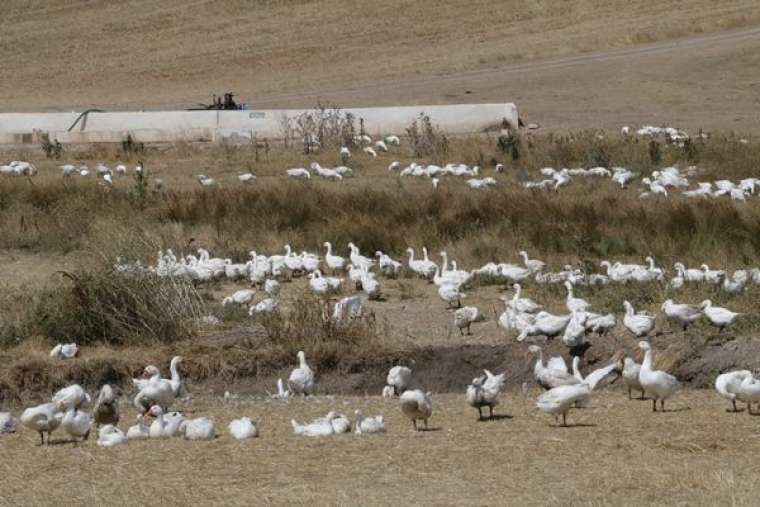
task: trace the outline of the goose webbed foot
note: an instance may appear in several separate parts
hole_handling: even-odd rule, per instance
[[[653,412],[656,412],[657,410],[657,400],[655,399],[651,400],[653,401]]]

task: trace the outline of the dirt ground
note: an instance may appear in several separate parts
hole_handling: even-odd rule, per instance
[[[346,3],[340,0],[287,2],[195,1],[191,5],[175,0],[155,4],[144,0],[116,3],[101,0],[74,7],[66,0],[48,2],[12,0],[3,4],[1,59],[5,77],[0,82],[0,111],[67,110],[97,107],[108,109],[183,109],[211,99],[211,94],[233,90],[241,101],[256,107],[313,107],[318,99],[345,106],[366,105],[515,101],[526,119],[548,128],[618,128],[623,124],[671,123],[694,129],[702,127],[756,131],[757,85],[754,69],[758,67],[760,14],[754,1],[665,0],[654,5],[648,0],[587,0],[576,2],[498,0],[418,2],[398,1]]]
[[[556,427],[552,417],[533,409],[538,390],[530,389],[526,395],[512,390],[504,396],[496,420],[480,422],[461,394],[434,395],[431,431],[416,433],[401,413],[397,401],[371,397],[323,397],[285,403],[244,396],[232,404],[199,393],[180,405],[188,417],[209,416],[215,420],[218,438],[208,443],[178,440],[133,442],[123,447],[102,450],[91,440],[74,448],[59,431],[51,447],[36,447],[37,435],[27,430],[0,436],[4,458],[0,463],[0,486],[3,505],[45,505],[83,503],[134,505],[159,502],[163,505],[186,505],[204,497],[207,504],[338,505],[490,505],[499,504],[522,505],[754,505],[758,494],[756,453],[760,452],[757,417],[726,412],[727,404],[711,391],[688,391],[671,400],[667,413],[652,413],[649,401],[630,401],[620,389],[595,395],[591,408],[571,411],[568,428]],[[351,415],[356,408],[385,417],[387,433],[380,435],[345,435],[314,439],[293,435],[289,420],[308,420],[334,410]],[[261,438],[237,443],[226,433],[229,420],[246,415],[257,421]],[[124,428],[132,424],[133,411],[125,409]]]

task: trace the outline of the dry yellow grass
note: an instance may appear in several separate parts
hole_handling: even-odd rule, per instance
[[[408,103],[516,100],[527,114],[548,126],[616,124],[625,116],[636,121],[686,121],[693,127],[718,119],[722,128],[755,128],[749,119],[736,120],[752,103],[752,67],[756,66],[757,40],[735,41],[716,51],[712,44],[651,56],[624,58],[621,63],[600,62],[563,69],[498,74],[499,69],[539,59],[629,47],[660,40],[753,25],[760,22],[760,14],[754,1],[666,0],[653,5],[649,0],[587,0],[571,2],[513,0],[443,1],[344,2],[340,0],[279,2],[207,1],[185,2],[174,0],[158,3],[136,0],[127,3],[11,0],[3,3],[3,79],[0,83],[0,110],[73,109],[93,106],[120,108],[188,107],[229,89],[237,92],[242,101],[261,106],[313,106],[315,96],[327,97],[341,104]],[[731,79],[731,101],[706,102],[703,97],[724,97],[727,77]],[[459,73],[473,71],[498,71],[484,76]]]
[[[536,389],[527,398],[510,391],[496,413],[512,417],[477,423],[475,411],[466,405],[462,395],[434,395],[434,412],[430,422],[435,431],[415,433],[400,412],[397,401],[377,398],[320,398],[283,404],[245,396],[235,405],[224,405],[219,396],[198,395],[182,406],[189,417],[210,416],[216,420],[218,438],[212,442],[188,442],[180,440],[131,442],[127,447],[99,449],[92,440],[75,448],[70,443],[36,448],[37,435],[27,430],[0,437],[4,458],[0,463],[1,503],[8,505],[54,505],[82,503],[105,505],[188,505],[201,499],[210,505],[360,505],[666,505],[754,505],[758,494],[756,457],[760,444],[756,437],[758,418],[725,412],[726,404],[712,391],[691,391],[678,395],[670,404],[671,412],[652,414],[649,402],[629,401],[620,390],[596,395],[591,409],[571,411],[569,428],[555,427],[552,418],[533,409]],[[349,414],[356,408],[386,417],[387,434],[366,436],[346,435],[318,440],[293,435],[289,419],[308,420],[334,409]],[[230,419],[246,415],[258,421],[261,437],[248,442],[234,442],[225,429]],[[121,426],[133,423],[131,410]],[[53,439],[64,440],[62,432]]]

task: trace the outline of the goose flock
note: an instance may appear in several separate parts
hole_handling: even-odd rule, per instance
[[[39,434],[40,445],[51,444],[51,435],[60,428],[74,445],[87,441],[94,428],[97,434],[97,445],[103,447],[125,445],[133,441],[180,437],[188,440],[209,441],[218,437],[214,419],[207,417],[186,418],[183,413],[172,409],[177,402],[182,383],[178,367],[182,357],[176,356],[170,363],[171,378],[162,378],[159,369],[152,365],[145,366],[141,377],[132,380],[136,394],[132,404],[137,410],[136,423],[125,430],[119,428],[122,408],[113,388],[106,383],[93,398],[80,385],[74,384],[56,391],[49,402],[25,409],[18,419],[8,412],[0,413],[0,434],[16,433],[18,424]],[[622,377],[631,400],[632,389],[642,392],[640,399],[652,399],[652,412],[665,411],[665,403],[683,388],[677,378],[665,371],[655,369],[653,348],[648,341],[637,342],[645,357],[640,365],[628,356],[623,360],[613,359],[606,365],[583,374],[580,369],[580,357],[574,356],[570,370],[561,355],[545,359],[541,347],[532,345],[527,349],[536,359],[533,371],[535,382],[545,391],[536,398],[536,408],[555,417],[555,423],[567,424],[567,415],[571,409],[589,406],[593,392],[604,388]],[[428,422],[433,413],[432,393],[413,387],[412,369],[398,364],[389,370],[382,393],[383,398],[397,398],[400,411],[412,424],[414,430],[429,429]],[[356,435],[382,433],[386,431],[384,415],[366,416],[357,408],[353,421],[346,415],[333,411],[310,422],[299,422],[294,418],[290,420],[294,435],[320,437],[349,433],[353,427]],[[760,380],[748,370],[736,370],[719,375],[714,383],[716,392],[731,403],[732,411],[738,412],[736,401],[746,403],[748,413],[753,414],[752,403],[760,403]],[[484,418],[483,409],[487,408],[486,418],[492,419],[505,385],[506,373],[496,374],[484,369],[466,388],[464,397],[467,404],[478,411],[478,421]],[[287,402],[293,396],[301,395],[306,399],[315,392],[315,374],[307,363],[303,350],[297,354],[299,364],[290,374],[285,389],[283,379],[278,379],[278,392],[269,397]],[[236,440],[245,440],[259,437],[259,427],[253,419],[244,416],[232,420],[227,427],[229,436]],[[225,401],[234,398],[227,391]]]
[[[329,312],[337,322],[359,318],[368,301],[384,301],[383,284],[403,275],[420,278],[434,285],[439,298],[452,313],[452,324],[462,335],[471,333],[471,328],[486,319],[484,312],[475,305],[463,305],[473,287],[494,283],[511,283],[514,295],[500,297],[505,309],[497,318],[497,325],[521,342],[531,337],[561,338],[564,344],[573,351],[589,346],[589,335],[605,336],[619,328],[636,339],[646,339],[657,332],[658,314],[635,308],[631,301],[619,301],[622,315],[595,310],[591,302],[578,296],[578,288],[592,293],[595,288],[613,284],[648,284],[676,292],[687,285],[708,289],[712,296],[717,289],[729,298],[746,290],[750,284],[760,285],[760,268],[742,268],[732,273],[703,264],[698,268],[688,268],[680,262],[674,264],[672,276],[650,256],[641,264],[617,261],[600,261],[600,272],[589,272],[567,265],[558,271],[550,271],[547,263],[520,251],[518,262],[490,262],[476,269],[464,270],[444,251],[439,252],[440,262],[430,257],[427,247],[421,247],[422,257],[413,247],[407,248],[407,261],[398,260],[379,250],[371,258],[364,255],[354,242],[347,243],[348,255],[340,256],[331,242],[323,242],[324,254],[306,251],[296,253],[290,245],[285,245],[282,253],[267,255],[252,250],[246,262],[236,262],[229,258],[213,257],[207,250],[198,249],[197,254],[178,256],[171,250],[159,252],[155,265],[144,267],[141,263],[116,265],[116,270],[126,273],[140,272],[162,276],[183,277],[196,283],[219,281],[247,283],[248,287],[238,289],[222,299],[220,304],[246,306],[250,316],[281,311],[279,302],[281,282],[299,277],[307,277],[309,290],[333,309]],[[721,331],[734,325],[742,317],[740,313],[716,304],[709,298],[698,301],[678,301],[670,297],[661,304],[662,321],[669,323],[669,330],[679,329],[685,331],[702,320]],[[532,282],[538,285],[563,284],[566,292],[563,313],[551,313],[546,305],[527,296],[522,285]]]
[[[686,198],[728,198],[735,201],[744,201],[757,194],[760,187],[760,179],[751,177],[735,181],[724,179],[713,181],[689,181],[699,176],[699,169],[695,166],[689,166],[683,170],[675,165],[652,171],[650,175],[641,177],[639,197],[643,198],[680,196]],[[484,169],[477,165],[472,166],[459,162],[451,162],[444,165],[410,163],[405,166],[395,159],[387,167],[389,173],[396,173],[401,177],[422,177],[430,180],[434,189],[438,188],[442,177],[454,177],[462,179],[469,188],[476,190],[486,190],[507,184],[506,180],[494,178],[499,174],[507,172],[504,164],[494,162],[493,176],[483,176]],[[338,157],[342,164],[334,167],[323,167],[319,162],[311,162],[308,168],[301,167],[286,169],[285,174],[288,178],[303,180],[318,178],[329,181],[339,181],[354,176],[355,171],[346,165],[355,158],[350,148],[358,148],[363,155],[373,159],[378,157],[378,153],[391,153],[390,147],[400,146],[401,142],[398,136],[390,135],[376,141],[366,134],[355,136],[352,146],[340,146]],[[595,167],[556,168],[545,167],[538,170],[541,179],[520,182],[519,187],[527,189],[541,189],[557,191],[562,188],[571,186],[575,178],[608,178],[622,190],[641,175],[624,167]],[[59,166],[64,177],[81,177],[96,176],[103,186],[112,186],[115,177],[144,171],[140,164],[131,169],[119,161],[113,168],[99,161],[93,170],[87,166],[68,163]],[[620,130],[624,139],[634,135],[646,139],[663,138],[668,144],[683,147],[689,136],[685,131],[671,127],[644,126],[634,131],[628,125]],[[0,175],[31,176],[37,173],[35,166],[27,161],[13,161],[7,164],[0,165]],[[229,179],[240,184],[250,185],[256,182],[258,176],[247,170]],[[216,187],[220,185],[220,180],[200,174],[193,177],[201,187]],[[156,190],[163,189],[164,181],[155,177],[152,181]]]

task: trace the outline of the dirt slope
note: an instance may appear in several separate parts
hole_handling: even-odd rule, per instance
[[[685,45],[665,51],[607,52],[616,48],[636,48],[653,42],[751,26],[760,22],[760,13],[754,1],[667,0],[654,4],[645,0],[587,0],[575,2],[478,0],[473,2],[388,0],[384,2],[305,1],[276,2],[208,1],[124,2],[53,0],[48,2],[12,0],[4,3],[4,15],[0,23],[0,62],[5,73],[0,83],[0,110],[66,110],[91,106],[114,108],[186,107],[209,98],[210,93],[235,90],[243,101],[261,106],[312,106],[319,96],[344,105],[515,100],[530,117],[550,127],[617,126],[621,122],[670,122],[726,128],[752,128],[749,115],[758,94],[751,70],[758,67],[760,36],[754,34]],[[588,53],[598,56],[571,60],[557,66],[556,60]]]

